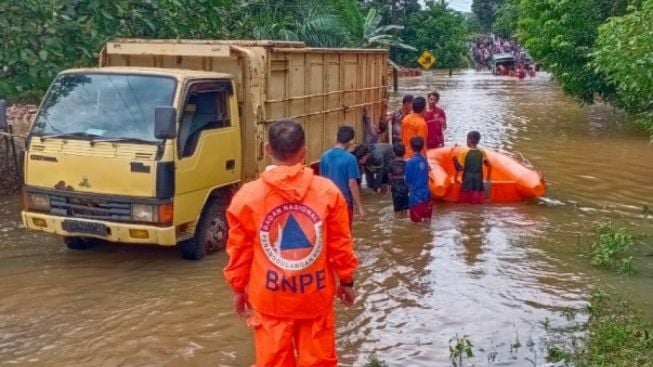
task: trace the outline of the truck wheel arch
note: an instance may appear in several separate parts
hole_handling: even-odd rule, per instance
[[[211,253],[225,249],[228,231],[228,225],[226,221],[226,208],[228,207],[232,194],[232,190],[230,187],[214,188],[206,198],[199,216],[196,222],[193,235],[190,239],[180,242],[179,247],[183,258],[191,260],[198,260]]]

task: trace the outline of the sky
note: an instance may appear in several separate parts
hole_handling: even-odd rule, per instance
[[[471,6],[472,0],[449,0],[449,4],[451,8],[457,10],[461,11],[470,12],[471,10]]]
[[[449,6],[453,9],[460,11],[467,12],[471,12],[471,8],[472,0],[448,0]],[[422,5],[424,4],[424,0],[421,0]]]

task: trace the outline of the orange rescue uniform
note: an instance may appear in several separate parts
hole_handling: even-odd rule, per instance
[[[413,154],[413,152],[410,143],[410,139],[415,136],[421,136],[424,140],[424,148],[421,153],[426,154],[426,144],[428,136],[428,126],[423,116],[420,114],[413,112],[404,117],[402,121],[402,140],[406,150],[405,159],[410,158]]]
[[[256,367],[280,366],[337,366],[333,303],[337,288],[336,275],[341,282],[351,282],[358,262],[354,254],[346,201],[335,185],[327,179],[314,175],[313,171],[300,165],[290,166],[274,166],[262,173],[260,178],[243,186],[235,195],[227,212],[229,231],[227,249],[230,259],[224,273],[227,281],[235,292],[246,292],[253,312],[247,323],[254,328],[256,349]]]

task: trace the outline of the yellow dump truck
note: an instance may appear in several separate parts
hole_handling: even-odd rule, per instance
[[[268,125],[279,118],[295,118],[305,126],[308,148],[307,165],[315,166],[323,152],[333,144],[339,125],[347,124],[356,127],[358,142],[363,139],[364,121],[377,122],[384,116],[387,105],[387,54],[385,50],[308,48],[301,42],[250,41],[150,40],[120,39],[106,44],[101,53],[98,68],[67,70],[57,75],[43,101],[29,131],[25,159],[23,223],[27,228],[61,235],[69,248],[86,249],[97,239],[121,243],[178,246],[184,258],[198,259],[225,246],[227,226],[224,213],[232,194],[242,182],[255,178],[265,168],[264,141]]]

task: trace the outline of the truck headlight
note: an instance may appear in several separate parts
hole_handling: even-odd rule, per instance
[[[25,209],[29,210],[44,211],[50,211],[51,208],[50,203],[50,199],[47,194],[29,193],[25,193]]]
[[[156,217],[157,211],[155,206],[146,204],[132,204],[132,220],[140,222],[156,222],[157,218]]]

